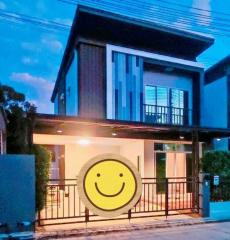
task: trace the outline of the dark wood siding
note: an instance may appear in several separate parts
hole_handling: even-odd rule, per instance
[[[80,43],[79,46],[79,113],[80,117],[95,118],[105,118],[106,115],[105,110],[106,95],[105,80],[106,66],[105,61],[106,63],[105,57],[106,59],[105,47],[100,47],[88,44]]]
[[[195,125],[199,126],[200,124],[200,103],[201,105],[200,98],[200,85],[201,77],[203,77],[203,74],[199,73],[194,73],[193,80],[193,114],[193,125]]]

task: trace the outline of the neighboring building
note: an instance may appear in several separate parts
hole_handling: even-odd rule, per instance
[[[203,125],[208,126],[220,128],[230,128],[230,56],[227,56],[222,60],[208,69],[205,73],[204,101],[204,112]],[[230,138],[223,138],[225,139],[218,138],[213,141],[214,149],[219,150],[230,150]]]
[[[34,143],[64,147],[62,162],[55,165],[59,167],[59,179],[76,179],[79,171],[86,161],[100,154],[106,153],[119,154],[127,158],[135,164],[139,170],[144,182],[147,177],[151,183],[151,191],[159,193],[155,200],[150,201],[148,190],[144,192],[141,201],[148,201],[152,212],[157,212],[156,207],[161,193],[165,194],[165,189],[158,186],[156,191],[156,179],[162,179],[169,178],[171,182],[182,183],[177,185],[170,184],[170,203],[175,200],[181,202],[184,198],[183,209],[197,210],[198,188],[193,186],[194,181],[186,182],[191,178],[195,179],[199,172],[199,161],[201,154],[201,147],[203,142],[211,142],[214,137],[221,137],[230,135],[226,130],[220,129],[202,128],[201,124],[204,81],[204,66],[196,61],[196,57],[214,43],[212,38],[191,32],[186,32],[150,22],[140,21],[111,13],[86,7],[79,6],[72,27],[70,35],[60,68],[52,96],[55,108],[55,115],[39,115],[34,130]],[[56,217],[63,218],[57,213]]]
[[[6,153],[6,128],[7,120],[5,112],[3,108],[1,106],[0,109],[0,154],[2,154]]]

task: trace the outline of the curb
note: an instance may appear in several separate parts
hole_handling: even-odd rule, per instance
[[[38,240],[58,239],[62,238],[81,237],[95,236],[100,235],[113,233],[117,233],[135,231],[143,230],[156,229],[170,228],[173,227],[188,226],[195,225],[208,224],[220,222],[225,222],[230,221],[230,220],[225,220],[205,219],[200,219],[200,220],[172,221],[168,221],[166,220],[162,222],[152,223],[139,224],[119,225],[115,227],[111,227],[111,226],[101,228],[97,227],[85,228],[69,230],[64,230],[60,231],[52,232],[37,233],[35,238]]]

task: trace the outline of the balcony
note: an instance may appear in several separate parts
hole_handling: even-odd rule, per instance
[[[191,125],[192,123],[192,111],[191,109],[181,108],[166,106],[143,104],[143,122],[157,124],[181,125]]]

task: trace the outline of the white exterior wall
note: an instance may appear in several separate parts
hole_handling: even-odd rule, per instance
[[[78,114],[78,72],[78,58],[77,51],[75,51],[74,54],[74,58],[68,71],[66,75],[66,115],[69,116],[77,116]]]
[[[157,60],[168,63],[181,64],[179,65],[184,66],[195,67],[201,71],[203,71],[204,67],[201,63],[181,59],[167,56],[138,50],[134,49],[116,46],[110,45],[106,45],[106,63],[107,69],[106,67],[107,88],[106,92],[107,100],[107,119],[113,119],[114,113],[113,105],[114,99],[113,91],[114,87],[113,82],[113,74],[112,52],[116,52],[129,54],[135,56]],[[188,91],[189,93],[189,108],[192,109],[192,96],[193,98],[192,89],[193,84],[191,78],[184,76],[180,76],[171,74],[164,73],[166,74],[154,73],[155,75],[152,74],[152,72],[144,72],[143,76],[144,80],[149,81],[152,79],[157,85],[162,86],[172,87]]]
[[[189,97],[189,109],[192,109],[193,106],[192,105],[193,100],[192,97],[193,97],[192,90],[193,82],[192,78],[190,78],[186,76],[170,73],[169,74],[165,73],[161,73],[152,71],[147,70],[149,71],[144,71],[144,85],[151,85],[164,87],[171,88],[175,88],[181,90],[188,91]]]
[[[209,84],[204,87],[204,104],[203,108],[204,114],[202,120],[202,125],[206,127],[226,128],[227,126],[227,79],[228,78],[224,77],[220,79],[215,81],[214,82]]]
[[[113,146],[103,146],[97,145],[83,146],[76,144],[66,144],[65,147],[65,174],[66,178],[76,178],[82,166],[88,161],[94,157],[98,156],[97,155],[110,153],[115,154],[119,154],[119,147]]]
[[[227,118],[228,120],[227,111],[227,77],[225,76],[209,84],[204,87],[204,100],[203,107],[202,126],[206,127],[227,128]],[[215,150],[228,150],[228,139],[222,139],[219,141],[214,140],[214,146]]]
[[[118,154],[124,156],[136,166],[137,166],[137,157],[140,156],[140,163],[141,173],[144,177],[144,140],[125,139],[121,139],[105,138],[96,137],[86,138],[90,141],[90,145],[82,145],[78,144],[79,139],[83,139],[83,137],[75,136],[48,135],[45,134],[33,134],[33,142],[36,144],[46,144],[61,145],[65,145],[65,178],[72,179],[76,178],[82,166],[88,161],[92,158],[98,155],[111,153],[112,154]]]
[[[138,155],[139,157],[139,171],[141,174],[141,176],[144,176],[144,140],[136,140],[136,142],[131,142],[124,145],[120,147],[120,154],[128,159],[137,167],[138,167]]]

